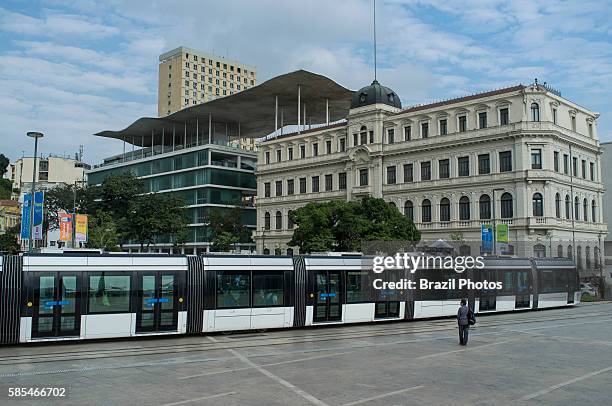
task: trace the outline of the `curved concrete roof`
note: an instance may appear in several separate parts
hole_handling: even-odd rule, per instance
[[[279,108],[279,127],[280,125],[280,111],[283,107],[284,125],[297,124],[297,85],[301,85],[301,102],[306,104],[306,116],[314,123],[324,123],[326,119],[326,99],[329,100],[330,122],[347,117],[353,92],[326,77],[303,70],[299,70],[275,77],[261,84],[235,94],[184,109],[162,118],[140,118],[123,130],[117,131],[104,131],[94,134],[98,136],[120,139],[139,146],[151,146],[152,131],[155,145],[162,145],[162,127],[166,134],[171,134],[174,124],[177,134],[183,134],[184,125],[187,124],[190,133],[195,131],[197,121],[200,134],[208,134],[208,115],[212,113],[212,121],[217,124],[226,123],[237,128],[240,121],[241,137],[258,138],[275,131],[275,96],[278,96]],[[173,142],[167,135],[164,141],[169,146]],[[302,103],[302,115],[304,107]]]

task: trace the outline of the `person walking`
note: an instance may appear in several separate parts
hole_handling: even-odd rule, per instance
[[[467,345],[468,340],[469,326],[469,317],[470,309],[468,308],[466,300],[462,298],[460,307],[457,313],[457,317],[459,332],[459,337],[460,345]]]

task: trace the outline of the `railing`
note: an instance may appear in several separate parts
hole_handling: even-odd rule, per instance
[[[182,150],[200,147],[206,147],[211,145],[223,147],[232,150],[238,150],[256,152],[258,147],[253,148],[240,145],[233,142],[225,143],[217,141],[213,141],[212,143],[199,143],[201,144],[191,143],[186,146],[180,144],[173,147],[169,146],[162,147],[158,145],[157,146],[141,148],[133,151],[131,151],[108,158],[107,161],[100,164],[93,165],[92,169],[94,169],[140,160],[159,155],[163,155]]]

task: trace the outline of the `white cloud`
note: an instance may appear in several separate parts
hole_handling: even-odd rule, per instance
[[[77,15],[54,13],[49,14],[42,18],[37,18],[14,12],[0,8],[0,30],[10,32],[17,34],[31,35],[37,35],[47,37],[67,37],[71,39],[81,40],[85,38],[103,38],[119,34],[118,28],[101,24],[93,20],[89,20]]]

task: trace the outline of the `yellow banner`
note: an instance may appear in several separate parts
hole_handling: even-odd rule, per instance
[[[87,242],[88,215],[80,214],[76,214],[76,219],[75,224],[76,222],[75,233],[75,241],[80,242]]]

